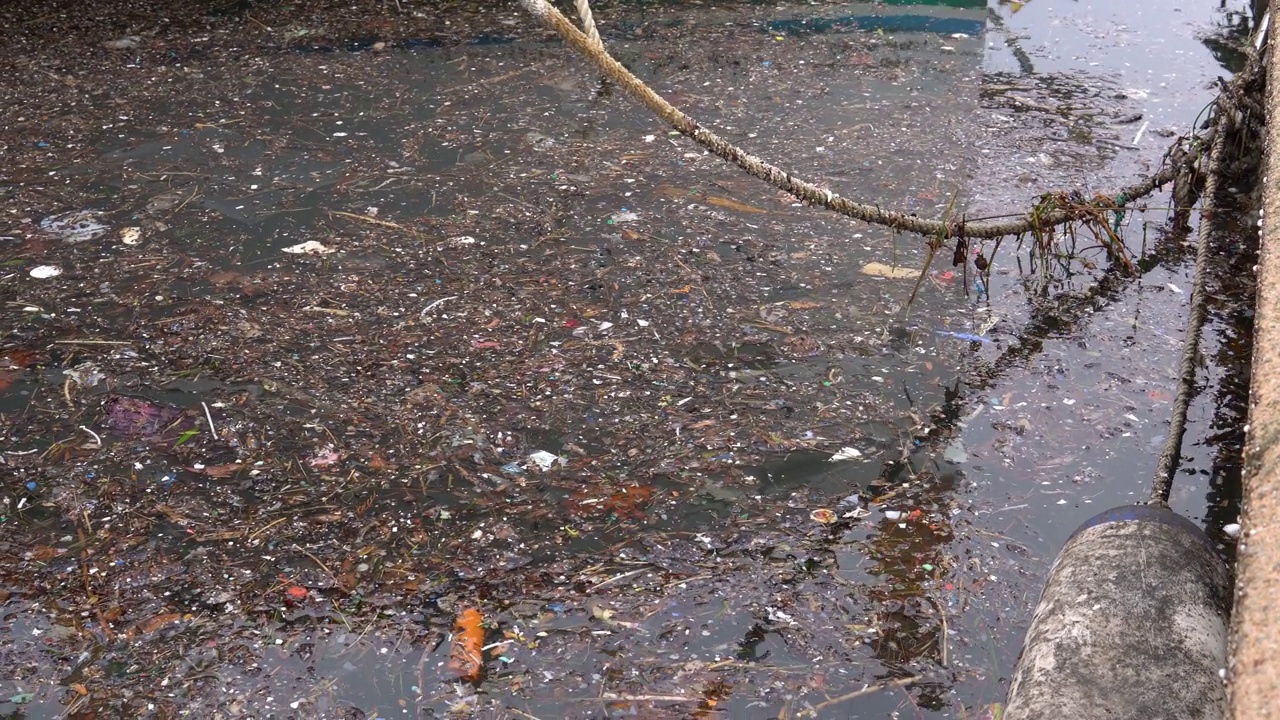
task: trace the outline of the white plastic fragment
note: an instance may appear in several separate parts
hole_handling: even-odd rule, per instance
[[[943,453],[943,459],[949,463],[958,464],[963,464],[969,461],[969,456],[965,447],[961,439],[957,438],[947,445]]]
[[[559,456],[549,452],[541,450],[536,450],[528,456],[528,460],[538,467],[541,471],[546,472],[550,470],[556,463],[565,464],[565,461]]]
[[[96,239],[104,235],[110,230],[103,220],[105,215],[102,211],[90,210],[84,210],[57,214],[42,219],[39,223],[40,230],[57,237],[68,243],[73,244]]]
[[[107,377],[95,363],[85,363],[73,368],[64,369],[63,374],[82,388],[90,388],[95,386]]]
[[[105,42],[102,44],[105,48],[113,50],[127,50],[137,48],[142,41],[141,36],[129,35]]]
[[[829,462],[834,462],[858,458],[862,456],[862,452],[855,448],[846,446],[834,454],[829,458]]]
[[[293,254],[302,254],[321,255],[333,253],[335,250],[326,246],[319,242],[312,240],[287,247],[282,249],[282,252]]]
[[[885,510],[884,512],[885,518],[891,521],[897,521],[902,517],[903,513],[898,510]]]
[[[43,265],[32,268],[29,272],[30,276],[37,279],[45,279],[55,277],[62,274],[62,270],[59,266],[46,265]]]
[[[1238,523],[1229,523],[1223,526],[1222,530],[1225,535],[1233,539],[1238,538],[1241,532],[1241,525]]]
[[[141,242],[142,234],[142,228],[134,226],[122,228],[120,232],[120,238],[123,243],[127,245],[137,245]]]

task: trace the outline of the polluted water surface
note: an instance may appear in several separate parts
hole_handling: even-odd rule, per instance
[[[0,397],[4,481],[0,717],[158,717],[997,717],[1031,605],[1059,543],[1090,513],[1142,496],[1166,423],[1190,282],[1185,257],[1166,248],[1163,211],[1131,212],[1120,229],[1135,256],[1154,257],[1137,281],[1101,287],[1107,259],[1084,243],[1059,266],[1033,265],[1011,239],[929,259],[924,241],[807,207],[742,174],[667,128],[518,9],[402,2],[308,11],[248,3],[149,20],[110,36],[81,28],[67,37],[82,52],[54,54],[40,43],[57,13],[23,15],[6,103]],[[673,103],[739,145],[837,193],[932,218],[1018,211],[1047,190],[1108,191],[1154,170],[1170,137],[1192,126],[1241,15],[1202,1],[1156,23],[1040,4],[741,4],[618,3],[596,9],[609,50]],[[1231,522],[1229,452],[1211,441],[1233,406],[1206,396],[1198,401],[1177,509],[1209,523]],[[1221,288],[1209,381],[1228,376],[1247,338],[1247,321]]]

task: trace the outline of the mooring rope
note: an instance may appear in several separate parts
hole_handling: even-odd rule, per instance
[[[1220,120],[1207,157],[1205,186],[1203,190],[1198,239],[1188,323],[1180,363],[1177,391],[1173,403],[1169,428],[1153,479],[1150,503],[1167,507],[1174,474],[1178,466],[1190,402],[1194,393],[1200,339],[1207,314],[1205,286],[1211,237],[1218,208],[1216,200],[1228,130],[1233,123],[1222,110],[1222,104],[1219,100],[1217,114]]]
[[[586,35],[593,45],[604,52],[603,43],[594,20],[593,14],[588,0],[576,0],[577,9]]]
[[[1182,169],[1195,161],[1195,153],[1186,153],[1181,162],[1167,163],[1155,175],[1116,192],[1108,208],[1085,204],[1078,207],[1048,206],[1026,214],[1019,220],[968,222],[962,217],[932,220],[847,199],[799,178],[729,143],[669,103],[608,53],[595,30],[594,20],[586,25],[586,18],[590,17],[589,0],[576,0],[589,33],[578,29],[561,12],[544,0],[520,0],[520,4],[533,16],[557,32],[566,43],[585,57],[629,94],[676,130],[724,160],[734,163],[750,174],[807,203],[820,206],[852,218],[944,240],[954,238],[993,238],[1039,232],[1072,221],[1095,218],[1098,210],[1115,211],[1174,180]]]

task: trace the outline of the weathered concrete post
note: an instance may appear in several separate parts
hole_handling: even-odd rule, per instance
[[[1280,717],[1280,53],[1276,53],[1277,19],[1273,16],[1267,43],[1269,47],[1263,180],[1264,211],[1258,276],[1249,424],[1244,454],[1245,463],[1242,514],[1243,530],[1239,544],[1235,610],[1232,625],[1229,683],[1231,717],[1235,720],[1256,720]]]
[[[1209,538],[1195,525],[1164,507],[1126,506],[1104,512],[1087,521],[1070,538],[1056,560],[1035,613],[1010,688],[1004,720],[1040,720],[1076,718],[1106,718],[1110,720],[1224,720],[1227,708],[1226,692],[1220,673],[1226,662],[1230,588],[1230,573]]]

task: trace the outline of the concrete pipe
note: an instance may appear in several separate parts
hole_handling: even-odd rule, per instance
[[[1231,592],[1229,571],[1208,537],[1196,525],[1169,510],[1152,506],[1125,506],[1096,515],[1074,532],[1055,561],[1030,627],[1011,684],[1004,720],[1053,720],[1073,718],[1105,718],[1113,720],[1222,720],[1226,715],[1226,689],[1220,672],[1225,668]]]

